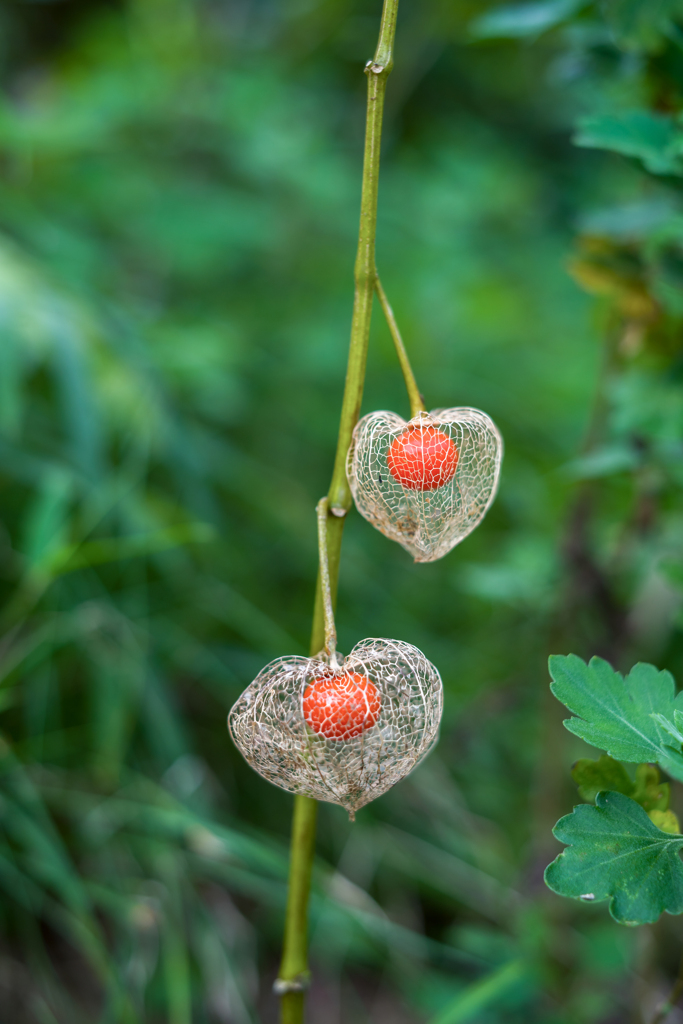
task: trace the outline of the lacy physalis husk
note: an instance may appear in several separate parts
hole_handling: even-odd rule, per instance
[[[297,656],[280,658],[267,665],[241,695],[229,714],[229,726],[234,742],[249,764],[264,778],[286,790],[343,806],[351,815],[401,780],[419,763],[436,742],[442,710],[442,684],[438,671],[416,647],[402,641],[368,638],[358,643],[346,658],[335,655],[331,662]]]
[[[377,411],[364,416],[356,426],[347,459],[347,477],[358,511],[387,537],[398,542],[419,562],[433,561],[442,557],[469,534],[481,521],[494,498],[499,479],[503,448],[501,435],[492,420],[481,411],[469,408],[452,408],[419,413],[408,422],[393,412]]]

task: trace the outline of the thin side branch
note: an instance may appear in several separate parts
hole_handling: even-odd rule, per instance
[[[336,653],[337,638],[330,585],[327,533],[327,522],[329,503],[328,497],[323,497],[316,507],[318,526],[319,571],[324,610],[324,630],[325,634],[324,651],[328,658],[333,659]]]
[[[425,410],[423,398],[420,392],[392,309],[377,273],[375,279],[375,289],[392,337],[403,375],[409,399],[412,417]]]

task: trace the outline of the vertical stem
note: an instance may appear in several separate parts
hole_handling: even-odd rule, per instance
[[[346,477],[345,462],[353,431],[359,416],[363,390],[374,288],[376,279],[375,258],[375,244],[381,135],[386,83],[393,66],[393,41],[395,32],[398,0],[384,0],[379,42],[374,59],[367,64],[365,70],[368,80],[366,126],[359,237],[355,269],[355,291],[348,364],[335,463],[329,495],[332,512],[342,517],[351,506],[352,500]]]
[[[310,982],[307,958],[307,932],[308,902],[313,861],[314,857],[317,803],[314,799],[300,795],[295,797],[292,830],[287,906],[281,967],[275,990],[281,997],[281,1024],[303,1024],[304,1016],[305,992]]]
[[[425,411],[423,399],[418,387],[393,311],[385,293],[378,275],[376,275],[375,286],[380,303],[392,337],[403,375],[409,399],[412,418],[421,411]]]
[[[330,598],[335,603],[344,518],[353,503],[345,472],[346,457],[361,409],[375,280],[375,245],[381,134],[386,82],[393,66],[393,46],[399,0],[384,0],[378,45],[374,58],[365,67],[368,83],[366,126],[358,249],[354,271],[355,289],[349,355],[334,468],[329,492],[326,520]],[[275,990],[281,997],[281,1024],[304,1024],[305,989],[308,983],[307,942],[307,912],[314,847],[317,803],[305,796],[295,796],[288,897],[282,963]],[[325,642],[325,620],[323,594],[319,572],[316,594],[311,642],[311,654],[319,653]]]

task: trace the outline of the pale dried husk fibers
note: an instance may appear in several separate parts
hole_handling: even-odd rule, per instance
[[[241,695],[229,714],[229,726],[234,742],[249,764],[265,779],[290,792],[341,805],[353,816],[354,812],[383,793],[407,775],[429,751],[437,739],[442,710],[442,684],[438,671],[418,649],[408,643],[388,639],[366,639],[357,644],[349,655],[332,663],[335,674],[357,673],[371,680],[382,699],[377,723],[351,739],[333,740],[313,731],[304,720],[302,702],[306,687],[331,670],[326,661],[298,656],[280,658],[267,665]]]
[[[434,561],[444,556],[480,523],[494,498],[499,479],[503,448],[501,435],[492,420],[483,412],[470,408],[451,408],[419,413],[408,422],[391,411],[376,411],[361,418],[356,426],[347,458],[347,477],[358,511],[382,533],[400,544],[419,562]],[[412,427],[434,427],[452,440],[458,451],[457,468],[451,480],[432,490],[409,489],[394,478],[388,468],[387,455],[392,442]]]

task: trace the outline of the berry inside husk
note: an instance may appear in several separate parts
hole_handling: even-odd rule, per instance
[[[303,696],[303,716],[308,726],[315,732],[330,740],[345,741],[357,736],[377,723],[381,702],[378,690],[368,678],[357,673],[350,672],[339,675],[322,676],[306,687]]]
[[[394,439],[387,455],[387,462],[390,473],[403,487],[421,491],[433,490],[449,482],[455,474],[459,457],[458,449],[447,435],[433,426],[409,428]]]

